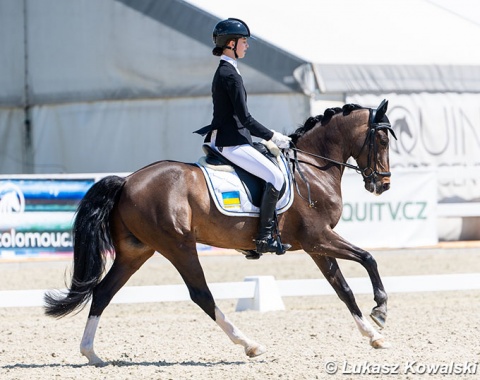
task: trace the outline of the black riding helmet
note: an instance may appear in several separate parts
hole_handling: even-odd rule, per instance
[[[227,44],[229,40],[235,40],[235,46],[233,49],[236,56],[236,47],[238,39],[241,38],[246,37],[246,38],[250,37],[250,32],[249,28],[246,23],[239,19],[233,18],[228,18],[228,19],[221,21],[217,23],[213,31],[213,40],[215,47],[212,52],[215,56],[216,55],[220,56],[223,50]]]

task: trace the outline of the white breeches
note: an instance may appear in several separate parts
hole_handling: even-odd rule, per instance
[[[215,133],[212,133],[210,145],[213,148],[230,161],[252,174],[272,184],[277,191],[280,191],[285,181],[283,174],[277,166],[262,154],[249,144],[227,147],[223,147],[221,152],[215,145]]]

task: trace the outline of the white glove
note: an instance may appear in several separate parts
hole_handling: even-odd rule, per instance
[[[286,149],[290,148],[290,144],[291,138],[280,133],[275,131],[273,131],[273,135],[271,139],[280,149]]]
[[[264,141],[266,140],[261,140],[261,143],[266,146],[267,149],[269,150],[271,154],[278,158],[279,157],[281,153],[279,148],[272,140]]]

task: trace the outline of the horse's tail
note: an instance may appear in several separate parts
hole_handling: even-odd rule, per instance
[[[126,179],[116,176],[108,176],[93,185],[88,191],[79,204],[73,227],[73,248],[74,252],[73,263],[73,273],[70,286],[66,293],[60,292],[46,293],[44,298],[45,302],[45,313],[50,316],[57,317],[63,317],[80,307],[84,307],[92,295],[94,287],[100,282],[105,268],[105,252],[114,250],[110,232],[110,225],[109,221],[111,212],[120,194]]]

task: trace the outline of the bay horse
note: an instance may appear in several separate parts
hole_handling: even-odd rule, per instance
[[[45,311],[47,315],[59,318],[84,307],[88,301],[92,301],[80,348],[90,364],[103,363],[94,350],[94,339],[101,315],[114,296],[134,273],[157,251],[167,258],[179,272],[189,290],[191,300],[213,319],[235,344],[242,345],[247,355],[253,357],[265,353],[265,347],[250,339],[231,323],[217,306],[208,286],[198,257],[196,243],[252,252],[258,225],[258,217],[230,217],[219,212],[211,198],[201,169],[194,164],[171,161],[160,161],[145,167],[124,178],[117,176],[108,176],[93,185],[79,204],[73,226],[74,248],[71,284],[66,293],[55,291],[45,293]],[[310,118],[290,136],[294,153],[293,176],[298,194],[289,209],[278,216],[278,227],[284,241],[292,245],[291,250],[303,250],[308,253],[351,313],[361,334],[369,338],[371,345],[376,348],[388,347],[388,343],[363,315],[337,263],[337,259],[346,259],[362,264],[371,279],[376,306],[372,309],[371,317],[381,328],[385,324],[387,313],[387,295],[378,272],[376,262],[370,253],[351,244],[333,231],[342,214],[341,178],[346,166],[353,167],[363,176],[365,190],[378,195],[390,188],[389,155],[389,131],[395,136],[386,115],[388,102],[383,101],[377,109],[366,108],[352,104],[326,110],[324,115]],[[115,253],[112,265],[105,275],[106,255]],[[355,158],[357,166],[346,163],[350,157]]]

